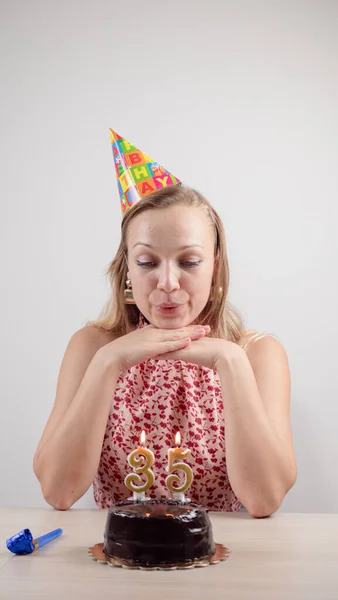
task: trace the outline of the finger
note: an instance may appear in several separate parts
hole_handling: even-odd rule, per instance
[[[194,325],[174,330],[164,330],[164,337],[163,341],[165,342],[173,340],[177,340],[188,337],[192,339],[197,339],[209,333],[210,327],[208,326],[206,327],[198,325]]]
[[[209,325],[193,324],[179,329],[177,331],[187,332],[186,333],[186,335],[189,335],[197,331],[210,331],[210,327]]]
[[[196,325],[197,326],[193,326],[193,328],[188,334],[191,338],[192,340],[196,340],[207,335],[210,331],[210,326],[206,326]]]
[[[186,347],[190,344],[191,340],[190,336],[185,338],[183,338],[175,340],[170,340],[163,343],[158,351],[160,355],[170,352],[174,352],[175,351]]]

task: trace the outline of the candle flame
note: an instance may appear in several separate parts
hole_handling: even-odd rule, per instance
[[[178,446],[181,444],[181,436],[179,430],[176,434],[175,439],[175,445]]]
[[[140,443],[142,446],[145,444],[146,434],[145,436],[145,431],[143,430],[140,437]]]

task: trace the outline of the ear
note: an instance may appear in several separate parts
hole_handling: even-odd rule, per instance
[[[127,279],[130,279],[130,274],[128,270],[127,275]]]

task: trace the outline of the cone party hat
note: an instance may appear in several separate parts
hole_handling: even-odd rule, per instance
[[[162,188],[180,183],[180,180],[172,174],[166,169],[119,135],[114,130],[110,129],[110,135],[121,205],[122,216],[130,209],[132,205],[145,196]]]

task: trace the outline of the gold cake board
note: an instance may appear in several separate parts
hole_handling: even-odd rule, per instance
[[[99,543],[88,549],[89,556],[95,561],[113,567],[120,567],[128,569],[135,569],[148,571],[157,570],[161,570],[168,571],[180,569],[180,570],[204,567],[218,563],[227,559],[230,554],[230,550],[221,544],[215,544],[216,548],[215,552],[212,556],[201,559],[196,559],[186,563],[166,564],[168,565],[162,566],[158,565],[144,566],[137,565],[131,561],[118,558],[113,558],[106,555],[103,551],[104,543]]]

